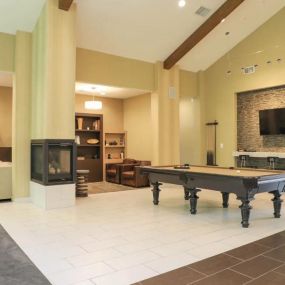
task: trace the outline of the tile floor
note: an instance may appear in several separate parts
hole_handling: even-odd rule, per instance
[[[183,267],[137,283],[135,285],[187,285],[211,285],[215,284],[222,285],[240,285],[244,284],[251,285],[285,285],[285,231],[281,232],[226,252]]]
[[[29,203],[12,203],[0,204],[0,222],[8,232],[35,264],[54,285],[115,285],[125,285],[134,283],[198,261],[273,234],[280,231],[285,230],[284,216],[279,219],[273,219],[272,195],[266,194],[257,195],[253,205],[249,229],[241,228],[239,203],[232,194],[230,198],[230,207],[226,209],[221,208],[221,193],[212,191],[202,191],[199,196],[197,215],[190,215],[188,202],[183,199],[184,194],[182,189],[174,185],[164,185],[161,195],[159,206],[153,206],[151,193],[149,189],[143,189],[94,195],[87,198],[78,199],[75,207],[45,211]]]

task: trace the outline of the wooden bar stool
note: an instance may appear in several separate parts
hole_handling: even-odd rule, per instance
[[[77,170],[77,174],[76,189],[76,197],[87,197],[88,195],[88,183],[87,185],[88,180],[88,176],[90,171],[88,170]]]
[[[269,169],[270,169],[274,170],[276,166],[277,160],[278,162],[278,157],[267,157],[267,160]]]

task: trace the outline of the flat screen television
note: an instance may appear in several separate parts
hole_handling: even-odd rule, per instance
[[[260,110],[259,113],[259,117],[260,135],[281,135],[285,134],[285,108],[277,108],[279,109],[274,109]]]

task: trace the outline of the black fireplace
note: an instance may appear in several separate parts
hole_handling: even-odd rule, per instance
[[[42,140],[31,140],[31,180],[38,183],[45,185],[70,184],[75,183],[76,175],[76,164],[75,166],[76,158],[76,149],[74,140],[52,139],[46,139]]]

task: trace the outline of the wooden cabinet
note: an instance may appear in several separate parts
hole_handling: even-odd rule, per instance
[[[89,179],[90,182],[96,182],[104,180],[103,179],[103,116],[101,115],[80,113],[76,113],[75,118],[75,140],[77,144],[77,169],[82,170],[90,170]]]

